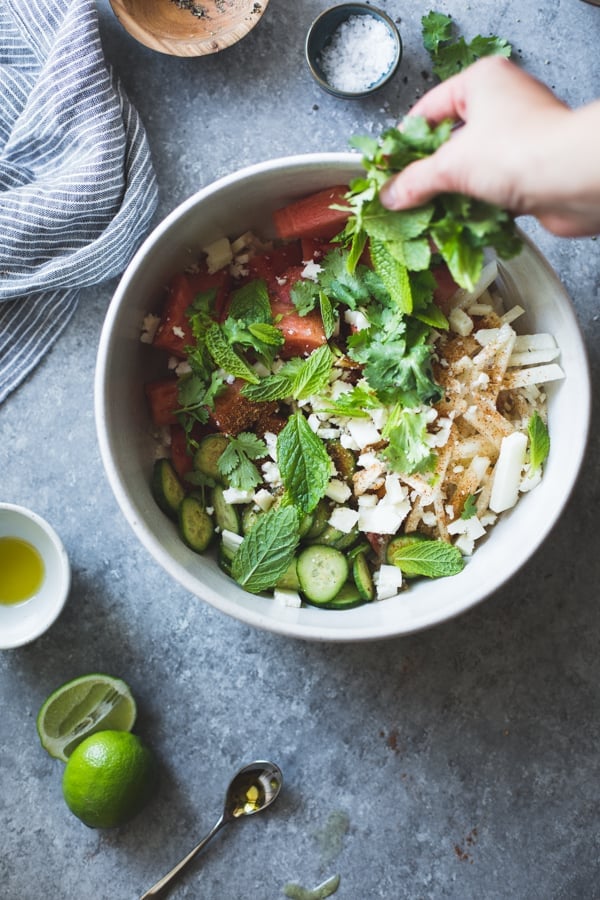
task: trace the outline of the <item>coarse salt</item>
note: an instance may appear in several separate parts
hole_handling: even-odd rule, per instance
[[[325,78],[332,87],[338,90],[350,93],[359,93],[372,87],[389,71],[395,60],[396,46],[392,33],[385,23],[371,15],[353,15],[343,22],[335,31],[329,44],[322,50],[319,61]]]

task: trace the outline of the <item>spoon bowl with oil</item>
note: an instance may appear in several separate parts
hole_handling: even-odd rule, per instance
[[[0,649],[16,648],[32,641],[46,631],[58,617],[67,598],[70,586],[70,565],[62,542],[52,527],[42,517],[23,507],[7,503],[0,503]]]
[[[203,848],[223,827],[229,823],[264,810],[274,802],[280,793],[283,782],[283,778],[280,768],[274,763],[267,761],[255,761],[240,769],[233,777],[227,789],[222,814],[208,834],[172,869],[152,887],[141,896],[140,900],[145,900],[164,896],[174,881]]]

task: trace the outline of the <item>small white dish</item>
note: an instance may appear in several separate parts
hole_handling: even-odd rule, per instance
[[[59,616],[69,593],[71,577],[69,560],[61,540],[51,526],[37,514],[23,507],[7,503],[0,503],[0,539],[13,538],[31,545],[40,556],[43,564],[43,572],[39,587],[32,596],[17,603],[0,603],[0,649],[9,649],[18,647],[33,641],[47,630]]]

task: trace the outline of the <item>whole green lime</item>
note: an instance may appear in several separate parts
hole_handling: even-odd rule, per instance
[[[157,782],[157,764],[154,756],[147,746],[134,734],[124,731],[107,730],[95,733],[87,738],[74,749],[67,762],[63,777],[63,794],[68,807],[79,819],[91,828],[110,828],[124,824],[140,812],[152,795]]]

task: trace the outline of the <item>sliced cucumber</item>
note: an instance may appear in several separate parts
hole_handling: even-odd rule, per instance
[[[365,600],[361,595],[356,585],[351,582],[346,582],[332,600],[326,604],[326,609],[346,610],[364,604]]]
[[[314,538],[314,543],[330,546],[340,550],[346,549],[354,545],[360,536],[357,528],[354,528],[350,533],[343,532],[337,529],[330,524],[326,524],[325,528],[315,540]]]
[[[333,547],[316,544],[305,548],[298,557],[297,564],[297,573],[301,589],[306,598],[314,604],[322,606],[330,602],[337,594],[348,578],[349,569],[347,561],[343,553]]]
[[[277,588],[293,590],[297,591],[300,587],[300,583],[297,572],[297,560],[295,556],[291,561],[287,569],[277,582],[275,586]]]
[[[214,513],[216,524],[223,530],[227,530],[239,534],[241,533],[240,515],[235,505],[228,503],[223,496],[225,490],[221,485],[217,485],[211,492],[211,504],[214,509]]]
[[[243,508],[241,516],[241,532],[245,535],[253,528],[260,516],[264,515],[263,511],[252,502]]]
[[[327,525],[328,520],[331,514],[331,507],[329,502],[324,498],[320,500],[312,514],[313,520],[311,527],[303,536],[310,540],[316,539],[323,532]]]
[[[352,572],[354,583],[361,597],[364,601],[369,602],[373,600],[375,596],[375,588],[371,571],[366,556],[365,552],[360,552],[354,557],[352,565]]]
[[[223,482],[223,477],[218,467],[218,460],[228,445],[228,440],[227,436],[221,433],[216,433],[205,436],[201,441],[198,448],[195,453],[193,462],[194,468],[218,482]]]
[[[327,441],[326,449],[335,466],[340,479],[351,485],[352,483],[352,477],[355,471],[356,467],[355,457],[351,450],[347,449],[337,440]]]
[[[161,458],[154,463],[151,481],[151,490],[155,500],[160,509],[173,520],[177,521],[179,507],[185,496],[185,491],[171,462],[165,458]]]
[[[178,513],[179,526],[182,538],[185,544],[197,553],[202,553],[209,547],[214,535],[214,525],[211,517],[197,498],[189,496],[184,498],[179,506]]]

